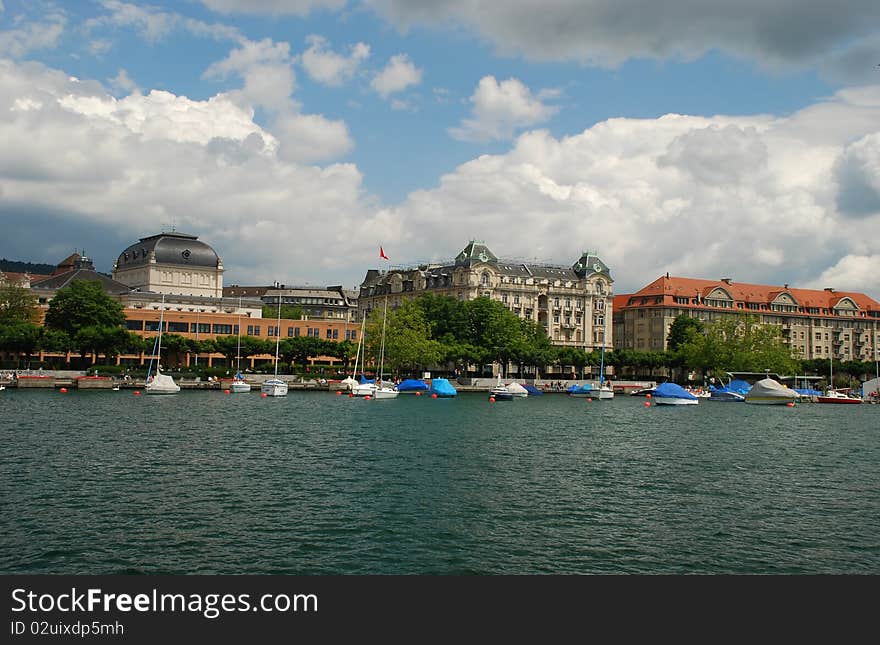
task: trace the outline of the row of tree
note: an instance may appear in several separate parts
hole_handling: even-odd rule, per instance
[[[378,368],[383,329],[385,334],[384,373],[399,375],[417,374],[425,369],[466,370],[492,363],[519,366],[519,374],[530,371],[546,373],[549,367],[567,366],[583,374],[587,367],[598,367],[603,359],[600,351],[585,352],[579,348],[553,346],[540,323],[520,319],[501,303],[484,297],[468,301],[428,294],[403,302],[398,308],[386,311],[385,307],[373,311],[366,322],[365,349],[368,364]],[[732,372],[774,372],[782,374],[827,373],[828,361],[803,361],[793,356],[778,327],[760,324],[758,318],[745,315],[725,318],[709,323],[684,315],[675,320],[670,329],[667,351],[641,351],[622,349],[607,353],[603,361],[617,372],[643,376],[679,369],[700,372],[700,378]],[[78,281],[59,291],[51,301],[41,327],[41,310],[30,290],[10,285],[0,286],[0,350],[30,356],[38,350],[103,354],[108,361],[120,354],[151,351],[153,342],[126,330],[124,308],[104,292],[99,283]],[[186,354],[222,353],[231,366],[239,354],[243,359],[275,353],[275,340],[248,337],[222,336],[215,339],[197,340],[174,334],[164,334],[162,347],[169,352],[165,362],[171,365],[184,362]],[[306,336],[281,339],[278,349],[282,361],[305,367],[310,359],[326,355],[341,360],[347,369],[357,352],[357,344],[348,340],[335,341]],[[836,364],[834,371],[842,379],[863,377],[872,373],[871,364],[854,361]]]

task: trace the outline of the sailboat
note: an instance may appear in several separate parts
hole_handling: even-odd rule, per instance
[[[362,320],[355,361],[351,377],[347,377],[340,382],[340,386],[350,391],[354,392],[355,388],[359,386],[359,382],[354,378],[357,374],[358,362],[361,356],[364,332],[365,316]]]
[[[862,403],[862,399],[849,394],[849,388],[834,388],[833,379],[833,357],[829,358],[830,366],[830,371],[829,386],[824,395],[819,395],[814,398],[817,403],[834,404],[858,404]]]
[[[161,355],[161,342],[164,324],[164,309],[165,297],[163,293],[160,312],[159,330],[156,355],[158,357],[157,362],[155,375],[150,375],[152,364],[152,357],[148,371],[147,380],[145,386],[145,390],[147,394],[177,394],[180,390],[180,386],[176,384],[170,375],[162,374],[160,369]]]
[[[241,393],[250,392],[251,386],[243,377],[240,370],[241,348],[241,298],[239,298],[238,317],[238,337],[236,363],[236,373],[229,390],[234,393]]]
[[[614,398],[614,392],[612,386],[605,379],[604,364],[605,348],[603,343],[601,351],[600,372],[599,379],[600,387],[586,391],[588,397],[600,400],[610,400]]]
[[[373,398],[378,399],[392,399],[398,397],[399,391],[394,387],[383,384],[384,376],[384,356],[385,338],[387,315],[387,296],[386,294],[383,313],[383,321],[382,334],[380,346],[380,354],[378,386],[373,394]]]
[[[278,299],[278,314],[276,330],[276,343],[275,362],[274,377],[263,382],[261,386],[261,393],[270,396],[277,397],[286,396],[288,392],[288,384],[282,380],[278,378],[279,351],[280,343],[281,296],[279,292]]]

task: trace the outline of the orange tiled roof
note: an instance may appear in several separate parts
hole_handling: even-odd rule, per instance
[[[735,302],[765,304],[771,304],[779,294],[784,292],[790,294],[800,308],[813,308],[833,310],[843,298],[849,298],[864,312],[880,312],[880,303],[864,294],[827,289],[823,290],[813,290],[774,285],[761,285],[722,280],[709,280],[672,276],[662,276],[634,294],[616,296],[614,300],[615,310],[633,307],[677,305],[678,306],[698,306],[691,301],[698,297],[702,301],[716,288],[724,289]],[[674,302],[676,297],[689,299],[687,304]],[[639,299],[632,305],[628,305],[632,298]],[[657,297],[662,297],[662,302],[657,302]],[[705,303],[701,302],[699,306],[706,307]]]

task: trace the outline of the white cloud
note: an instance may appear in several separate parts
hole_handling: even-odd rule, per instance
[[[866,280],[874,276],[874,284],[868,295],[873,293],[873,297],[878,298],[876,285],[878,280],[876,276],[880,276],[880,253],[871,255],[847,255],[843,257],[836,263],[821,273],[819,277],[806,286],[817,289],[832,288],[839,291],[847,291],[866,292]]]
[[[276,15],[293,15],[304,16],[316,10],[325,9],[340,9],[346,5],[347,0],[201,0],[203,4],[211,10],[223,13],[250,13]]]
[[[120,68],[117,76],[109,80],[110,84],[112,88],[121,93],[131,93],[139,90],[137,85],[129,76],[127,72],[124,68]]]
[[[232,75],[240,76],[246,82],[243,88],[229,93],[230,98],[242,105],[251,106],[262,106],[272,110],[283,111],[294,109],[291,96],[295,88],[295,77],[288,43],[277,43],[268,38],[260,41],[243,40],[224,60],[212,63],[202,76],[208,79],[222,79]]]
[[[253,122],[252,115],[222,97],[200,102],[157,90],[116,100],[97,83],[81,81],[37,64],[0,61],[0,183],[4,189],[0,207],[0,226],[16,235],[0,241],[3,252],[39,259],[73,246],[88,245],[99,269],[106,271],[125,244],[175,223],[178,229],[199,235],[222,254],[229,282],[264,283],[278,278],[290,283],[324,279],[352,268],[347,263],[362,265],[375,249],[363,236],[373,225],[375,215],[362,188],[361,174],[351,164],[308,166],[286,160],[280,151],[295,145],[296,124],[284,129],[281,143]],[[325,130],[318,138],[313,133],[304,146],[345,145],[339,125],[319,117],[303,117],[302,130]]]
[[[155,42],[167,36],[179,21],[179,16],[158,9],[150,6],[141,6],[116,0],[101,0],[101,4],[110,13],[90,22],[90,26],[104,22],[120,27],[132,27],[140,31],[146,39]]]
[[[470,100],[473,105],[471,118],[464,120],[459,128],[450,128],[450,134],[457,139],[481,142],[511,138],[516,130],[543,122],[557,112],[556,107],[546,105],[532,95],[531,91],[519,79],[511,78],[498,83],[493,76],[486,76],[481,79]]]
[[[279,118],[273,129],[280,141],[279,157],[288,162],[310,163],[339,157],[349,152],[354,146],[344,121],[332,121],[320,115],[289,114]]]
[[[47,21],[22,24],[15,29],[0,31],[0,56],[8,56],[16,58],[24,57],[31,52],[37,50],[54,48],[63,34],[66,26],[66,20],[62,14],[54,14],[47,16]]]
[[[351,46],[349,56],[344,56],[326,48],[328,44],[325,38],[318,35],[312,35],[307,38],[310,47],[301,55],[302,65],[311,78],[326,85],[337,87],[351,79],[359,67],[370,55],[370,46],[360,42]]]
[[[381,72],[372,79],[371,86],[383,99],[387,98],[390,94],[402,91],[408,87],[421,83],[422,71],[411,62],[406,54],[399,54],[392,57]]]

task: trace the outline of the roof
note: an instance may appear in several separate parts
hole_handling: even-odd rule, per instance
[[[83,281],[96,281],[100,283],[105,292],[111,295],[121,295],[131,292],[131,288],[89,268],[78,268],[62,274],[51,276],[42,280],[31,283],[31,289],[39,291],[56,291],[68,286],[73,282],[78,280]]]
[[[707,307],[706,298],[720,289],[721,299],[732,300],[736,303],[766,305],[780,302],[780,296],[789,295],[794,306],[798,307],[798,311],[788,313],[805,313],[833,315],[832,311],[848,299],[864,312],[874,312],[880,317],[880,303],[863,293],[839,291],[832,289],[816,290],[793,288],[788,285],[762,285],[736,282],[731,279],[709,280],[672,276],[662,276],[635,293],[615,298],[614,310],[652,306]],[[632,304],[628,303],[634,298],[638,300]],[[687,303],[676,300],[687,299]],[[818,312],[808,310],[818,308]]]
[[[221,263],[220,258],[211,246],[198,240],[197,236],[176,232],[164,232],[159,234],[143,238],[126,248],[117,258],[115,270],[122,270],[142,266],[148,264],[153,260],[158,264],[171,264],[176,265],[217,268]]]
[[[0,284],[5,282],[9,284],[20,286],[29,286],[32,282],[44,279],[50,277],[47,275],[16,272],[8,272],[0,271]]]

